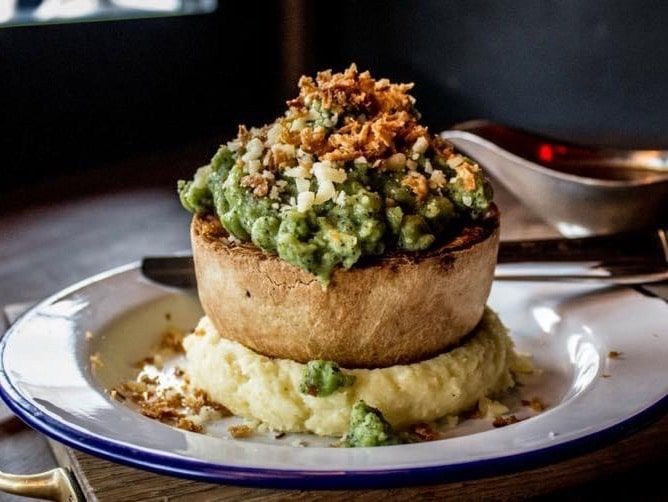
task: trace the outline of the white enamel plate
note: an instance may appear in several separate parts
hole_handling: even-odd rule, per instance
[[[193,294],[157,286],[144,280],[135,264],[84,281],[40,303],[17,322],[0,341],[0,395],[19,417],[36,429],[65,444],[103,458],[156,472],[208,481],[289,488],[370,487],[458,479],[513,470],[550,461],[610,442],[665,412],[668,405],[668,304],[627,288],[602,289],[579,285],[547,283],[495,283],[489,303],[509,328],[519,351],[530,353],[541,372],[519,389],[520,397],[538,397],[549,406],[544,412],[498,430],[483,420],[468,420],[447,432],[441,441],[374,448],[331,448],[321,441],[312,440],[309,448],[297,447],[292,439],[270,440],[262,437],[234,440],[224,433],[208,435],[179,430],[142,416],[124,403],[111,399],[105,390],[133,376],[134,363],[147,355],[166,327],[192,328],[202,312]],[[93,373],[90,367],[90,356],[97,353],[104,365]]]

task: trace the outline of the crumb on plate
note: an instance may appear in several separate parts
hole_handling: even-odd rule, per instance
[[[420,441],[432,441],[437,440],[442,438],[442,434],[438,431],[433,428],[430,424],[426,423],[417,423],[409,426],[409,432],[413,435]]]
[[[247,438],[252,436],[255,432],[256,428],[248,424],[241,424],[239,425],[235,425],[228,427],[228,431],[233,438],[238,439]]]
[[[109,391],[110,397],[119,401],[130,400],[142,415],[175,427],[194,432],[202,432],[206,421],[230,415],[229,411],[222,405],[212,400],[205,391],[191,386],[187,373],[178,366],[163,370],[163,365],[168,357],[183,350],[180,341],[184,336],[175,330],[170,330],[165,333],[155,354],[134,364],[141,369],[135,379],[127,381]]]
[[[160,344],[161,349],[171,350],[175,353],[183,353],[184,349],[182,343],[185,334],[181,331],[172,328],[167,330],[163,335]]]
[[[541,412],[545,410],[547,406],[543,402],[539,397],[533,397],[529,400],[521,400],[522,405],[529,407],[533,410],[537,412]]]
[[[514,415],[510,415],[508,416],[500,416],[495,418],[492,425],[496,428],[502,427],[520,422],[521,420]]]

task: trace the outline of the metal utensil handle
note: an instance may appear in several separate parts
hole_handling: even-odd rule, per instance
[[[626,286],[649,284],[668,280],[668,270],[661,271],[623,275],[613,275],[607,276],[591,274],[573,274],[553,275],[547,274],[543,275],[535,274],[509,273],[497,273],[493,279],[500,281],[541,282],[579,282],[596,284],[601,285],[628,285]]]
[[[85,502],[85,498],[79,488],[71,473],[66,468],[56,468],[40,473],[25,475],[10,474],[0,471],[0,492],[27,497],[65,502]],[[26,303],[7,306],[2,310],[8,326],[12,324],[26,311],[34,304]],[[0,325],[0,339],[4,334]]]
[[[68,472],[63,468],[56,468],[42,473],[27,475],[17,475],[4,473],[0,470],[0,491],[11,494],[35,498],[65,502],[85,502],[85,499],[73,482]]]
[[[530,272],[520,270],[509,270],[504,267],[498,267],[495,273],[495,280],[536,281],[581,282],[591,282],[599,284],[618,285],[639,285],[659,282],[668,280],[668,267],[667,263],[645,264],[631,262],[629,263],[602,263],[590,268],[586,268],[582,271],[576,270],[569,272],[560,272],[552,273],[548,270],[544,271]]]

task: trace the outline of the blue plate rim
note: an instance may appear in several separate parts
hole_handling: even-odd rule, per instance
[[[395,469],[363,470],[303,470],[233,466],[151,452],[102,437],[90,431],[81,432],[65,423],[45,415],[23,397],[11,382],[2,365],[7,341],[20,324],[21,318],[0,337],[0,397],[12,412],[32,428],[65,445],[106,460],[157,473],[200,481],[266,488],[299,489],[356,489],[403,486],[479,478],[526,470],[588,452],[625,437],[660,418],[668,412],[668,394],[651,404],[636,414],[606,428],[555,445],[521,453],[459,463]],[[95,275],[74,284],[43,300],[27,311],[24,315],[64,297],[81,288],[111,276],[139,268],[139,262],[133,262]]]

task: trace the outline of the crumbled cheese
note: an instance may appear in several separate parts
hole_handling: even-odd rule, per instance
[[[312,206],[314,202],[315,198],[315,194],[310,191],[306,191],[298,194],[297,199],[297,210],[302,213],[308,211]]]
[[[228,149],[232,152],[235,152],[239,150],[241,146],[241,142],[237,140],[232,140],[234,141],[228,141],[226,145]]]
[[[446,163],[450,168],[454,169],[462,163],[464,162],[464,157],[460,155],[452,155],[451,157],[447,159]]]
[[[258,138],[254,138],[248,142],[246,146],[246,151],[241,158],[243,162],[247,163],[252,160],[258,160],[261,158],[264,147],[262,141]]]
[[[321,204],[329,200],[334,198],[336,195],[336,191],[334,185],[332,181],[323,180],[318,183],[318,189],[314,201],[315,204]]]
[[[312,169],[313,173],[319,182],[324,181],[329,181],[337,183],[343,183],[347,178],[346,172],[342,169],[337,169],[333,167],[331,162],[326,160],[321,162],[315,162]]]
[[[427,140],[424,136],[420,136],[415,142],[412,148],[413,151],[418,154],[422,154],[425,153],[429,145],[428,141]]]
[[[268,147],[276,144],[280,142],[281,137],[283,133],[283,128],[282,124],[277,122],[271,127],[267,133],[267,139],[266,143]]]
[[[290,128],[290,132],[298,132],[305,128],[307,125],[307,121],[305,117],[299,117],[292,121]]]
[[[435,189],[439,188],[443,188],[446,184],[447,180],[444,174],[441,170],[436,169],[432,171],[429,181],[430,188]]]
[[[433,171],[434,170],[430,160],[425,158],[424,161],[424,169],[427,174],[431,174]]]
[[[295,182],[296,184],[297,190],[299,193],[309,191],[310,189],[310,181],[304,178],[295,178]]]
[[[251,160],[246,163],[246,171],[250,174],[255,174],[259,172],[262,168],[262,164],[260,160],[254,159],[256,160]]]
[[[336,198],[335,202],[337,205],[342,207],[345,206],[346,202],[347,195],[346,194],[343,190],[341,190]]]
[[[282,172],[284,177],[301,178],[310,178],[311,174],[308,170],[301,166],[289,168]]]

